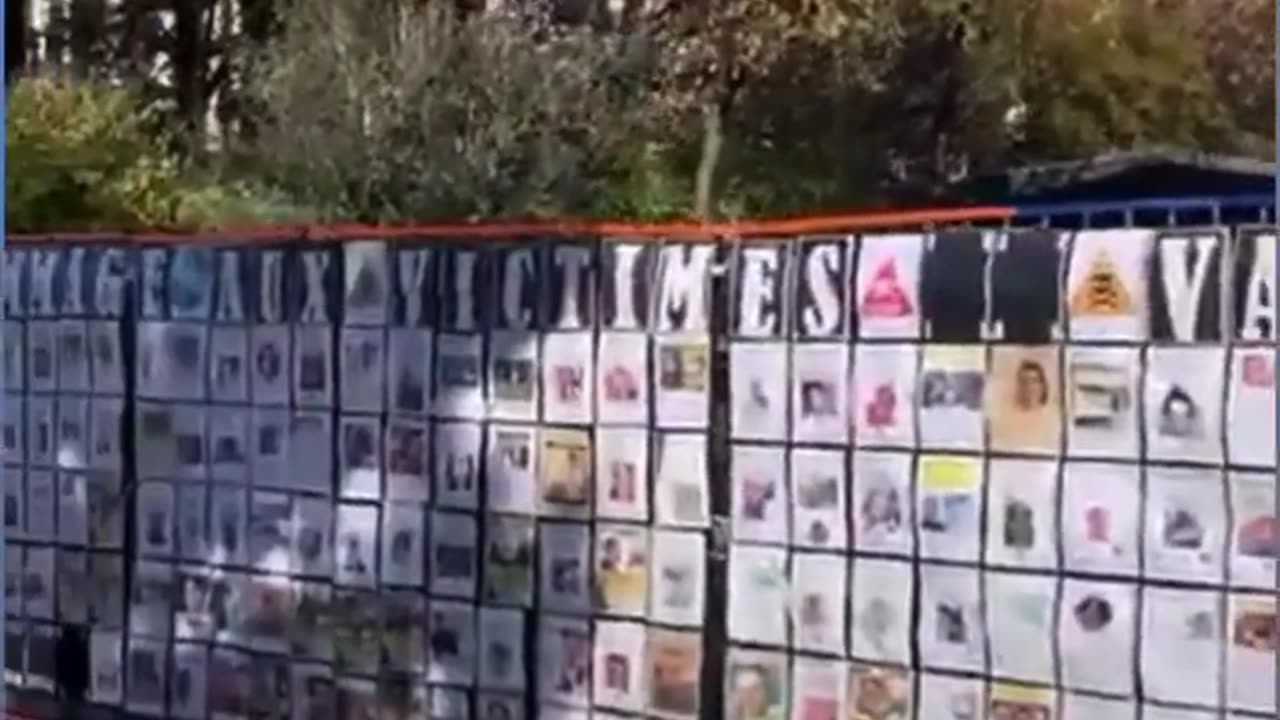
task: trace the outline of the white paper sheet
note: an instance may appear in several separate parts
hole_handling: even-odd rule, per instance
[[[1228,598],[1228,638],[1230,643],[1226,655],[1226,704],[1233,709],[1266,713],[1275,711],[1277,699],[1275,680],[1277,676],[1277,629],[1280,625],[1280,618],[1277,614],[1277,599],[1266,595],[1233,593]]]
[[[383,584],[421,586],[423,582],[423,569],[425,548],[424,515],[422,507],[415,503],[385,503],[382,508],[381,555],[381,580]]]
[[[123,638],[119,632],[113,631],[94,630],[90,636],[90,671],[89,696],[93,701],[110,705],[119,705],[123,699]]]
[[[478,419],[483,416],[485,408],[483,385],[482,349],[483,336],[472,334],[441,334],[436,337],[433,364],[435,375],[433,379],[433,411],[436,416],[463,419]]]
[[[490,603],[509,604],[525,607],[532,605],[535,555],[535,525],[532,518],[513,516],[490,515],[485,518],[486,528],[483,600]]]
[[[846,668],[843,660],[821,659],[800,656],[796,658],[793,665],[792,690],[793,696],[790,720],[836,719],[846,717],[846,697],[847,687]]]
[[[647,610],[651,555],[648,529],[640,526],[602,523],[596,525],[594,536],[593,581],[593,597],[596,610],[604,613],[629,617],[643,617]]]
[[[704,335],[689,333],[685,334],[668,334],[655,337],[653,351],[656,364],[653,377],[655,422],[659,427],[675,429],[704,429],[708,424],[711,350],[709,339]]]
[[[790,703],[790,673],[787,654],[755,650],[731,646],[728,650],[724,693],[726,720],[758,720],[762,718],[773,718],[779,720],[785,716]]]
[[[1228,459],[1232,464],[1268,467],[1274,467],[1276,463],[1276,366],[1274,350],[1237,347],[1231,350],[1230,386],[1227,409],[1227,447]]]
[[[334,399],[333,377],[334,349],[331,340],[331,328],[326,325],[295,325],[292,329],[294,349],[293,362],[293,402],[295,406],[320,409],[332,406]],[[384,371],[379,357],[372,362],[366,373]]]
[[[428,531],[430,535],[429,590],[432,595],[452,596],[462,598],[474,598],[476,590],[478,555],[476,516],[451,512],[433,511],[428,519]]]
[[[596,431],[595,509],[597,517],[614,520],[627,520],[645,522],[649,520],[649,494],[648,433],[640,429],[599,427]]]
[[[537,664],[538,670],[538,698],[542,703],[550,702],[572,707],[584,707],[588,704],[591,684],[591,661],[592,647],[589,623],[585,620],[574,620],[542,615],[539,619]]]
[[[1150,699],[1204,706],[1216,704],[1222,667],[1219,649],[1223,640],[1221,626],[1223,608],[1220,595],[1216,592],[1145,586],[1143,590],[1141,644],[1141,668],[1145,695]],[[1196,658],[1195,662],[1170,662],[1175,658]]]
[[[589,332],[558,333],[547,333],[543,338],[542,353],[543,420],[554,423],[587,423],[592,421],[595,402],[594,336]]]
[[[983,669],[985,636],[983,618],[980,608],[980,573],[975,569],[951,566],[923,565],[920,569],[921,616],[917,631],[917,639],[923,663],[932,668],[978,672]]]
[[[730,346],[730,391],[732,411],[731,434],[736,439],[781,441],[787,438],[788,403],[787,380],[790,376],[788,358],[791,348],[783,343],[735,342]],[[836,400],[843,405],[843,396]]]
[[[848,585],[846,578],[848,567],[846,558],[841,555],[797,552],[792,556],[791,573],[791,605],[792,647],[797,650],[845,656],[846,609],[845,596]]]
[[[382,445],[382,434],[377,417],[355,416],[342,416],[339,426],[340,437],[339,454],[340,467],[339,494],[342,499],[378,501],[382,495],[383,450]]]
[[[856,550],[909,556],[914,550],[914,504],[911,490],[912,456],[905,453],[858,450],[852,454],[850,471],[852,482],[851,508],[853,535],[852,547]]]
[[[427,682],[466,686],[474,684],[476,675],[478,646],[475,606],[460,602],[433,600],[428,606],[428,663]]]
[[[1137,411],[1139,404],[1140,357],[1137,348],[1068,346],[1064,362],[1063,393],[1066,412],[1067,452],[1076,457],[1101,458],[1134,458],[1138,457],[1139,425]]]
[[[1151,459],[1177,461],[1220,462],[1223,456],[1221,429],[1223,384],[1225,373],[1225,355],[1222,348],[1153,346],[1146,349],[1147,368],[1144,393],[1147,447],[1147,457]]]
[[[341,405],[344,411],[375,413],[382,411],[386,392],[385,382],[388,375],[387,344],[384,330],[380,328],[367,328],[345,327],[341,330],[340,371]]]
[[[169,712],[175,717],[185,720],[199,720],[204,717],[207,707],[207,688],[206,681],[208,650],[202,645],[186,643],[174,644],[171,662],[169,693]]]
[[[912,565],[908,562],[855,556],[852,566],[849,591],[850,601],[849,632],[851,656],[860,660],[905,665],[911,662],[911,645],[913,629],[912,613],[914,586]]]
[[[831,343],[797,343],[792,346],[791,374],[791,440],[795,442],[845,443],[850,435],[846,400],[849,396],[849,351],[847,345]]]
[[[1076,693],[1064,693],[1062,701],[1062,720],[1137,720],[1137,706],[1132,700],[1107,698]]]
[[[912,400],[916,395],[918,349],[911,345],[856,345],[855,350],[852,418],[855,441],[859,446],[912,447],[916,444],[917,433]]]
[[[538,366],[539,343],[537,334],[524,332],[496,331],[490,334],[488,366],[489,415],[495,419],[532,421],[536,419],[539,406],[539,390],[541,374]]]
[[[984,347],[976,345],[941,345],[931,344],[924,347],[919,388],[919,426],[921,447],[941,450],[981,450],[984,442],[983,402],[986,377],[986,353]]]
[[[431,498],[428,431],[425,422],[402,416],[391,416],[387,422],[383,443],[385,475],[385,492],[387,500],[427,503]]]
[[[1221,582],[1224,571],[1223,547],[1228,531],[1223,479],[1220,471],[1194,468],[1150,467],[1147,471],[1145,550],[1145,575],[1155,578]]]
[[[434,479],[434,498],[438,506],[447,508],[474,509],[478,506],[482,433],[481,426],[473,423],[439,423],[433,425],[432,445],[429,455],[433,459]]]
[[[985,701],[983,682],[976,678],[952,676],[925,672],[920,674],[920,699],[917,720],[978,720],[983,717]]]
[[[330,449],[337,440],[334,435],[328,414],[316,412],[297,412],[289,420],[289,433],[287,441],[290,484],[297,489],[330,495],[334,492],[331,476],[333,463]]]
[[[434,337],[430,331],[414,328],[391,328],[388,332],[388,406],[393,412],[420,415],[428,411],[431,405],[434,358]]]
[[[648,695],[647,678],[643,661],[646,649],[646,626],[638,622],[608,621],[596,621],[594,625],[593,674],[592,694],[594,706],[639,713],[644,711]]]
[[[735,445],[732,450],[731,466],[733,535],[737,541],[785,544],[790,537],[789,524],[790,506],[784,450],[779,447]]]
[[[1070,570],[1075,570],[1136,575],[1138,567],[1138,535],[1140,527],[1141,507],[1139,472],[1137,466],[1089,462],[1067,462],[1064,472],[1061,520],[1064,549],[1064,566]]]
[[[848,484],[844,475],[847,465],[843,451],[794,447],[790,452],[792,510],[791,515],[792,544],[802,548],[840,550],[847,548],[848,538],[846,525]]]
[[[920,551],[921,556],[925,558],[974,562],[978,559],[980,538],[982,466],[974,457],[954,455],[924,455],[918,459],[916,488]]]
[[[377,581],[376,553],[378,546],[378,507],[370,505],[338,504],[335,515],[336,530],[335,545],[335,580],[338,584],[360,587],[374,587]]]
[[[537,461],[538,472],[539,510],[542,515],[583,519],[590,517],[591,503],[593,457],[590,432],[582,429],[544,427],[539,431]]]
[[[988,467],[986,560],[990,564],[1055,571],[1057,564],[1059,534],[1056,527],[1057,463],[1049,461],[992,458]]]
[[[479,687],[487,689],[521,692],[525,689],[524,615],[520,610],[488,607],[481,607],[478,612],[478,649],[479,669],[477,678]]]
[[[1063,583],[1057,630],[1061,659],[1061,672],[1064,685],[1077,689],[1123,695],[1133,694],[1137,589],[1135,585],[1070,578],[1066,578]]]
[[[173,554],[174,546],[172,533],[174,512],[174,488],[172,484],[160,482],[147,482],[139,485],[137,493],[136,536],[139,542],[140,551],[147,555],[169,556]]]
[[[649,618],[670,625],[696,627],[703,625],[706,587],[706,539],[702,533],[690,531],[654,530],[651,541],[650,605]]]
[[[1276,563],[1280,556],[1280,525],[1275,516],[1275,482],[1272,476],[1264,473],[1232,472],[1228,475],[1232,525],[1229,563],[1230,581],[1233,586],[1268,588],[1274,587]]]
[[[540,607],[548,611],[563,613],[586,614],[591,611],[591,572],[590,563],[591,541],[589,526],[580,523],[560,522],[543,522],[540,528]]]
[[[647,336],[636,333],[614,332],[604,332],[600,334],[598,352],[597,386],[598,418],[602,424],[645,424],[649,417],[649,345]]]
[[[333,572],[332,538],[333,506],[329,499],[298,496],[294,499],[293,508],[291,570],[298,575],[331,576]]]
[[[763,547],[736,543],[729,548],[729,581],[727,631],[730,640],[785,648],[788,643],[787,609],[790,595],[787,562],[787,551],[782,548]]]
[[[1056,580],[1053,576],[985,572],[985,608],[990,650],[990,671],[993,675],[1014,680],[1049,685],[1053,684],[1055,677],[1053,645]]]
[[[126,669],[126,707],[130,712],[159,717],[164,715],[168,664],[166,660],[166,649],[164,643],[145,639],[130,637],[125,661]]]
[[[681,527],[705,527],[709,522],[709,504],[706,459],[706,435],[691,433],[663,433],[656,438],[656,466],[654,486],[654,515],[657,524]]]

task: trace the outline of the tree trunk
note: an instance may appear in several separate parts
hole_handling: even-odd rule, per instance
[[[723,106],[717,103],[709,102],[703,106],[702,112],[703,122],[703,130],[701,154],[696,176],[694,211],[696,216],[705,221],[711,220],[714,197],[714,181],[723,143]]]

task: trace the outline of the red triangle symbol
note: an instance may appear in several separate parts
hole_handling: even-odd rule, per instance
[[[898,280],[896,269],[892,259],[886,259],[877,269],[862,299],[862,315],[877,317],[902,317],[910,315],[913,311],[913,306]]]

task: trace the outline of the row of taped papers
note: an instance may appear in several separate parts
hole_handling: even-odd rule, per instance
[[[5,486],[5,536],[11,540],[38,543],[57,543],[67,546],[105,550],[121,550],[124,542],[124,523],[129,501],[121,494],[122,486],[119,475],[112,473],[56,472],[47,470],[8,468]]]
[[[397,413],[455,418],[578,423],[645,424],[652,414],[661,427],[705,427],[709,370],[709,342],[705,336],[674,334],[654,337],[651,366],[648,336],[636,333],[604,333],[597,339],[590,333],[515,334],[504,332],[467,336],[414,329],[343,328],[338,349],[340,406],[348,411],[378,413],[385,408]],[[210,399],[215,402],[322,409],[334,406],[330,331],[323,327],[254,326],[250,329],[213,327],[188,323],[141,323],[139,329],[138,394],[141,398],[174,401],[203,401],[207,376]]]
[[[56,392],[109,395],[120,395],[124,393],[123,361],[120,343],[120,325],[117,321],[64,319],[58,320],[4,321],[3,378],[5,392],[48,393]]]
[[[733,534],[736,542],[969,563],[982,562],[988,566],[1117,575],[1173,580],[1269,588],[1280,552],[1276,545],[1275,484],[1270,474],[1187,467],[1140,466],[1119,463],[992,458],[987,461],[960,455],[916,455],[889,451],[856,451],[849,457],[847,477],[843,452],[823,449],[734,446],[730,467]]]
[[[920,580],[915,584],[912,564],[879,558],[855,558],[850,566],[839,556],[787,552],[777,549],[734,544],[730,555],[729,638],[735,642],[792,649],[822,662],[845,656],[861,662],[989,675],[1092,692],[1135,696],[1140,677],[1145,698],[1211,707],[1217,705],[1220,679],[1225,676],[1228,706],[1262,712],[1275,705],[1274,687],[1260,679],[1275,677],[1276,601],[1265,594],[1162,587],[1068,577],[1060,585],[1054,576],[995,571],[980,572],[963,567],[927,563],[919,566]],[[1226,667],[1217,666],[1218,650],[1226,645]],[[1194,663],[1171,663],[1170,658],[1204,658]]]
[[[981,340],[1038,343],[1060,340],[1133,343],[1151,340],[1186,343],[1219,342],[1226,338],[1248,343],[1275,341],[1275,232],[1261,229],[1240,230],[1230,242],[1220,229],[1159,231],[1128,229],[1063,233],[1041,230],[991,231],[953,230],[932,234],[865,235],[858,238],[804,238],[796,242],[748,241],[737,246],[734,261],[732,332],[739,339],[833,340],[852,337],[871,342],[924,339],[939,342],[975,342]]]
[[[854,720],[973,720],[983,717],[999,720],[1033,719],[1038,720],[1132,720],[1138,716],[1163,720],[1209,720],[1220,716],[1213,712],[1147,704],[1141,706],[1132,700],[1109,698],[1015,683],[930,672],[913,673],[905,669],[853,662],[849,664],[804,658],[789,659],[783,654],[734,647],[729,652],[724,693],[728,720],[758,720],[762,718],[850,718]]]
[[[360,707],[374,699],[375,678],[383,677],[382,698],[390,717],[423,717],[406,713],[406,704],[441,718],[467,718],[468,687],[477,687],[476,700],[483,706],[501,698],[507,710],[523,711],[524,693],[535,693],[540,716],[585,715],[591,707],[669,718],[696,718],[701,710],[702,637],[696,632],[665,629],[617,620],[590,621],[541,616],[534,635],[539,663],[526,669],[523,657],[525,616],[516,611],[489,608],[463,615],[453,634],[432,627],[459,615],[457,608],[442,604],[429,607],[426,634],[425,681],[419,673],[369,671],[340,657],[337,664],[299,661],[246,648],[130,637],[110,632],[95,633],[91,640],[92,700],[126,706],[130,711],[155,716],[201,719],[206,708],[215,717],[294,712],[291,717],[315,717],[300,711],[328,700],[346,708],[341,717],[369,717],[349,705],[354,699]],[[351,639],[370,653],[388,655],[405,644],[402,638],[376,632]],[[357,698],[343,697],[350,682],[367,684]],[[438,658],[446,650],[465,658],[464,662],[443,662]],[[534,687],[528,687],[527,670],[532,670]],[[387,692],[398,685],[409,692]]]
[[[991,349],[978,345],[845,345],[818,343],[789,345],[738,342],[731,349],[732,434],[739,440],[836,444],[852,442],[865,447],[920,447],[935,450],[960,450],[1107,458],[1136,458],[1266,467],[1275,465],[1275,350],[1237,346],[1228,353],[1220,348],[1154,347],[1141,351],[1132,348],[1079,346],[997,346]]]

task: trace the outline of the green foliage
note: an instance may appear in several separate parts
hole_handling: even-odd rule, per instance
[[[22,79],[10,88],[7,103],[6,150],[6,223],[12,232],[72,231],[135,229],[189,229],[297,217],[284,202],[262,200],[261,192],[243,185],[222,185],[189,171],[152,130],[149,117],[130,90],[96,83],[47,78]]]

